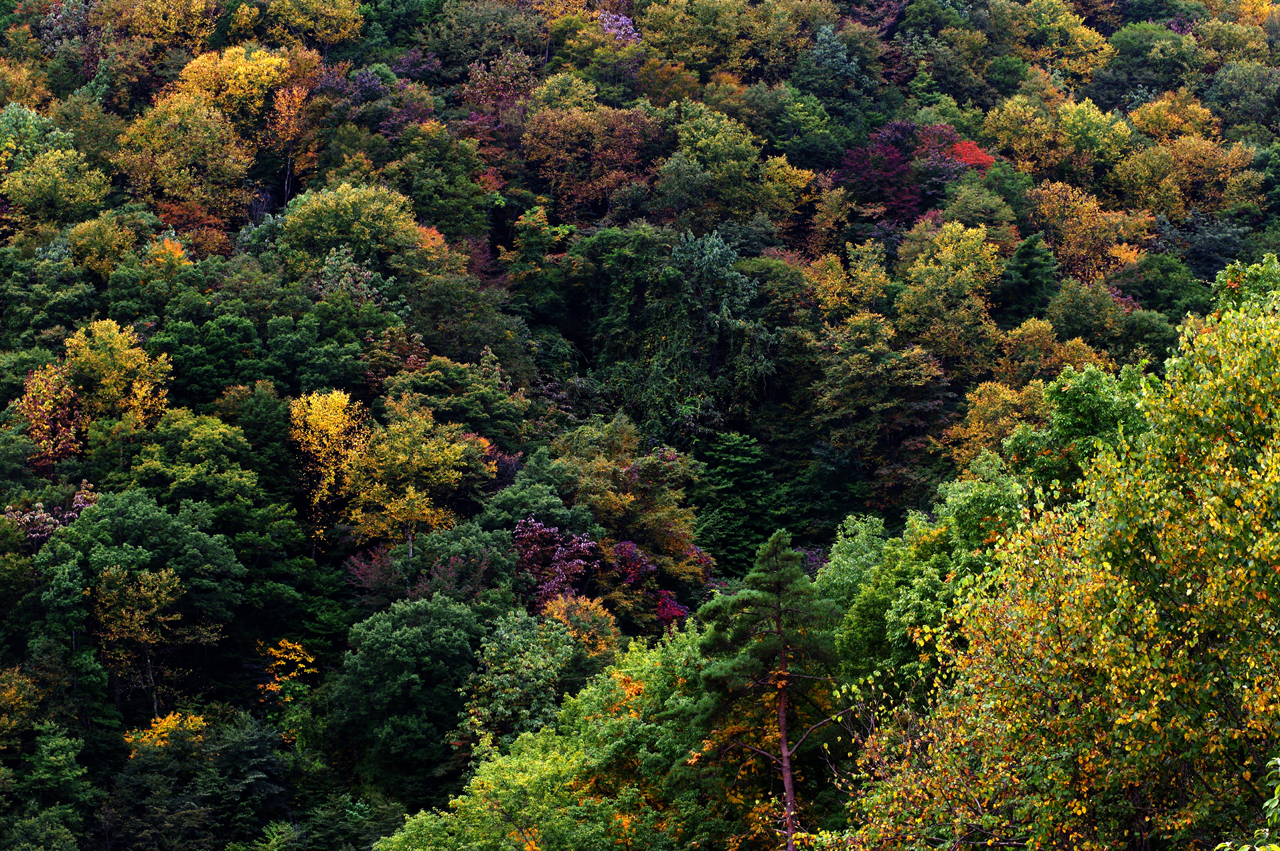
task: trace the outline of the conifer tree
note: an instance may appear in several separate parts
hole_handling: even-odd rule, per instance
[[[1052,253],[1045,245],[1041,234],[1036,233],[1021,242],[1006,264],[1002,278],[992,293],[993,308],[992,317],[1005,331],[1014,328],[1026,319],[1041,314],[1054,290],[1058,265]]]
[[[821,597],[801,565],[801,555],[790,547],[790,534],[779,529],[758,550],[754,569],[745,577],[741,591],[716,597],[703,606],[698,615],[709,626],[700,647],[710,660],[702,675],[709,694],[701,707],[704,723],[721,724],[741,704],[753,701],[772,712],[771,728],[776,723],[776,750],[768,750],[739,734],[727,742],[722,751],[744,749],[763,759],[780,776],[784,791],[783,827],[788,851],[794,851],[798,825],[795,754],[811,734],[832,719],[826,712],[813,721],[812,703],[803,699],[817,684],[827,681],[825,664],[834,658],[829,627],[836,613],[834,603]],[[773,729],[756,740],[762,744],[773,739]],[[752,723],[743,732],[759,729]]]

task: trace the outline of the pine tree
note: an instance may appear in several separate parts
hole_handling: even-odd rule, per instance
[[[827,713],[813,721],[802,712],[801,696],[829,679],[824,673],[834,656],[830,628],[836,614],[835,604],[821,597],[801,565],[801,555],[790,547],[790,534],[779,529],[758,550],[754,569],[746,576],[738,593],[717,596],[702,607],[698,616],[709,626],[700,647],[710,660],[702,675],[709,694],[701,707],[703,720],[714,727],[748,699],[777,714],[767,723],[777,725],[776,751],[767,750],[739,736],[730,739],[722,750],[743,749],[763,758],[781,778],[784,791],[784,827],[787,851],[794,851],[798,827],[795,755],[809,736],[832,719]],[[759,740],[768,741],[773,737],[767,734]]]

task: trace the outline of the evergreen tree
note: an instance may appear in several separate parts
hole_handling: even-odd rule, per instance
[[[790,534],[779,529],[758,550],[754,569],[744,578],[741,591],[716,597],[702,607],[698,616],[709,626],[700,647],[710,660],[702,675],[708,692],[701,708],[702,721],[723,728],[731,713],[745,703],[776,712],[775,718],[742,728],[725,743],[721,753],[740,748],[761,757],[781,779],[784,791],[784,828],[787,851],[795,851],[795,835],[799,828],[796,753],[812,733],[832,720],[826,711],[814,720],[814,702],[805,699],[817,684],[828,681],[824,671],[834,658],[829,627],[837,611],[833,603],[819,596],[813,583],[803,569],[801,555],[790,547]],[[776,731],[776,745],[768,745]]]
[[[755,551],[768,535],[768,528],[780,518],[780,497],[777,483],[766,465],[764,448],[752,437],[732,432],[714,436],[699,453],[708,465],[698,484],[692,500],[698,509],[697,537],[702,547],[715,558],[721,575],[738,575],[749,568]]]
[[[992,317],[1003,330],[1013,329],[1027,319],[1042,314],[1055,288],[1058,266],[1055,256],[1044,243],[1042,234],[1036,233],[1021,242],[1006,264],[1003,276],[992,292]]]

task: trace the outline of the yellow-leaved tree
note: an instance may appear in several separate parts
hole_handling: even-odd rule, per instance
[[[266,6],[265,18],[269,35],[278,44],[288,46],[317,45],[324,49],[359,36],[363,21],[358,3],[353,0],[271,0]]]
[[[326,514],[336,512],[354,527],[355,534],[363,541],[382,540],[407,544],[410,563],[417,532],[451,526],[455,519],[455,502],[466,487],[492,477],[496,469],[489,457],[489,440],[450,424],[437,423],[431,411],[412,394],[385,400],[388,419],[386,427],[372,422],[365,408],[343,391],[309,393],[291,404],[291,437],[299,450],[309,479],[311,501],[317,522]]]
[[[1122,435],[1116,450],[1100,453],[1083,481],[1081,502],[1046,512],[999,545],[997,566],[956,609],[958,636],[949,653],[950,675],[927,716],[900,713],[866,742],[862,765],[870,779],[856,803],[862,827],[837,843],[843,848],[1004,847],[1098,849],[1167,847],[1210,848],[1225,837],[1247,835],[1269,796],[1267,763],[1280,749],[1280,648],[1275,629],[1280,605],[1280,312],[1273,295],[1269,303],[1247,303],[1185,330],[1180,354],[1168,363],[1166,382],[1147,384],[1140,403],[1151,430],[1139,436]],[[1273,291],[1280,284],[1274,259],[1251,273]]]
[[[285,104],[276,104],[282,93],[300,91],[305,95],[315,83],[322,63],[320,54],[301,46],[288,50],[268,50],[253,44],[231,46],[222,51],[201,54],[185,66],[175,87],[177,92],[200,98],[227,117],[242,138],[254,140],[260,144],[274,145],[273,132],[279,128],[273,127],[274,117],[281,107],[288,111],[294,109],[289,104],[298,97],[296,93],[287,95]]]
[[[137,428],[145,427],[157,420],[166,408],[167,396],[166,382],[172,370],[168,355],[149,356],[141,347],[139,338],[132,330],[120,327],[115,320],[92,321],[66,340],[66,358],[74,382],[79,390],[82,409],[89,418],[111,417],[130,422]]]
[[[319,511],[350,490],[349,478],[352,461],[363,452],[370,438],[367,412],[344,391],[335,391],[308,393],[290,404],[290,438],[298,448],[308,480],[309,499],[314,510]]]
[[[907,273],[907,287],[898,298],[896,306],[898,313],[897,330],[901,336],[921,345],[937,358],[947,372],[967,380],[986,372],[991,366],[1001,335],[988,313],[987,294],[998,281],[1003,268],[996,246],[988,241],[985,227],[967,228],[957,222],[945,224],[933,241],[912,264]]]
[[[149,110],[131,123],[121,138],[120,147],[114,158],[116,166],[127,175],[134,191],[143,199],[158,206],[165,221],[181,228],[189,223],[206,223],[208,219],[225,220],[241,215],[250,194],[244,181],[255,152],[238,135],[230,119],[199,94],[177,92],[162,98]]]
[[[431,530],[451,526],[457,517],[451,505],[456,494],[468,485],[493,477],[497,468],[487,457],[490,444],[484,437],[464,432],[460,427],[436,422],[431,411],[420,404],[412,395],[386,400],[389,421],[386,427],[373,430],[362,451],[351,457],[348,482],[350,502],[349,517],[361,539],[386,539],[407,544],[409,565],[413,559],[415,537],[420,529]]]
[[[216,0],[104,0],[91,7],[90,19],[95,25],[149,40],[162,49],[176,48],[195,54],[204,49],[214,32],[221,10],[221,3]]]
[[[1034,206],[1034,221],[1044,229],[1045,239],[1065,271],[1082,282],[1088,283],[1139,259],[1152,222],[1152,217],[1143,211],[1133,212],[1104,210],[1098,198],[1083,190],[1063,183],[1046,181],[1027,193]]]

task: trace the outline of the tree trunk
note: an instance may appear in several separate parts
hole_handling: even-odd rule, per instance
[[[780,736],[780,762],[784,791],[784,823],[786,839],[786,851],[795,851],[796,803],[787,718],[787,653],[785,647],[780,654],[778,700],[778,721]]]
[[[158,719],[158,696],[153,675],[150,651],[144,647],[143,650],[145,680],[153,708],[153,720]]]

